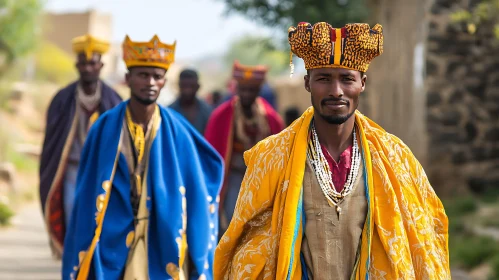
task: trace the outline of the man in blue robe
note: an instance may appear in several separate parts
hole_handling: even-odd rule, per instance
[[[109,43],[85,34],[72,40],[73,49],[77,57],[76,67],[80,76],[79,80],[70,84],[55,95],[48,108],[44,142],[42,150],[39,173],[40,177],[40,199],[54,257],[60,258],[62,254],[64,238],[73,206],[76,183],[76,178],[82,149],[89,128],[101,114],[119,104],[122,100],[114,90],[99,79],[100,71],[103,66],[101,56],[109,50]]]
[[[149,42],[132,42],[127,36],[123,45],[124,60],[129,70],[125,77],[131,92],[131,98],[102,116],[90,130],[83,150],[80,168],[78,174],[75,206],[66,238],[63,259],[62,279],[131,279],[213,279],[212,266],[218,226],[217,213],[219,199],[218,195],[223,179],[223,162],[220,156],[186,120],[173,110],[158,106],[156,101],[166,81],[165,74],[174,59],[175,45],[162,44],[155,35]]]

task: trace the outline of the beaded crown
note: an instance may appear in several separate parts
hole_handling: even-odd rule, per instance
[[[365,72],[374,58],[382,54],[383,50],[383,39],[382,26],[377,24],[371,29],[369,25],[365,23],[358,23],[348,24],[340,28],[335,28],[325,22],[319,22],[313,25],[306,22],[301,22],[295,27],[293,26],[288,29],[288,39],[292,53],[304,60],[306,69],[323,68],[327,67],[338,68],[343,68]]]
[[[158,67],[167,70],[174,61],[174,57],[176,45],[176,41],[171,45],[161,42],[158,36],[154,35],[150,41],[146,42],[133,42],[127,35],[122,45],[123,51],[123,58],[127,68],[139,66],[152,67]]]
[[[105,53],[109,50],[110,46],[109,42],[102,40],[96,38],[88,34],[81,36],[72,39],[72,47],[73,51],[77,54],[84,53],[87,59],[90,59],[94,53],[101,54],[101,55]]]
[[[239,83],[257,83],[261,84],[264,82],[268,69],[269,68],[263,65],[250,66],[241,64],[236,60],[233,65],[233,78]]]

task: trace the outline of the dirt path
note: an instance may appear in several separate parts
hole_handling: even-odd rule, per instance
[[[60,262],[56,261],[52,259],[50,250],[48,245],[48,241],[39,206],[38,204],[30,204],[23,207],[18,214],[12,221],[12,226],[6,229],[0,229],[0,280],[56,280],[60,279]],[[467,280],[469,279],[465,273],[457,270],[452,270],[453,279],[460,280]]]
[[[52,259],[45,228],[42,218],[39,205],[34,203],[23,206],[12,220],[12,226],[5,229],[0,229],[0,279],[5,280],[54,280],[61,279],[60,272],[60,262]]]

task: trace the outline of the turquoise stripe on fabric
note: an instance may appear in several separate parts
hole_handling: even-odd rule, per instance
[[[363,151],[362,156],[363,163],[363,167],[364,175],[363,173],[365,187],[367,203],[368,203],[367,224],[367,228],[368,228],[367,232],[368,248],[372,247],[371,246],[370,229],[371,222],[370,215],[372,210],[371,209],[370,199],[369,186],[368,180],[367,173],[365,158],[365,151]],[[370,254],[369,254],[367,259],[366,266],[366,271],[365,280],[369,280],[369,276],[368,271],[369,273],[370,258]]]
[[[308,270],[304,257],[303,253],[301,251],[300,256],[302,267],[302,280],[308,280]],[[305,234],[305,230],[306,220],[305,210],[303,206],[302,209],[302,234],[303,232],[302,236],[306,235]]]
[[[303,203],[303,189],[302,189],[300,194],[300,198],[298,204],[295,226],[292,244],[291,251],[291,256],[287,277],[288,280],[291,279],[291,275],[294,261],[294,251],[296,240],[297,238],[300,225],[300,221],[302,213]]]

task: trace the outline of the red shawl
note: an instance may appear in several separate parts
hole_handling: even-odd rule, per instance
[[[224,158],[225,166],[225,179],[228,176],[233,142],[233,123],[234,107],[236,98],[232,98],[220,105],[212,114],[208,122],[205,132],[205,138],[220,154]],[[270,104],[260,97],[259,96],[256,102],[263,104],[268,122],[271,135],[281,132],[284,128],[284,122],[278,113],[272,108]],[[223,200],[225,191],[226,182],[225,181],[221,191],[221,200]]]

